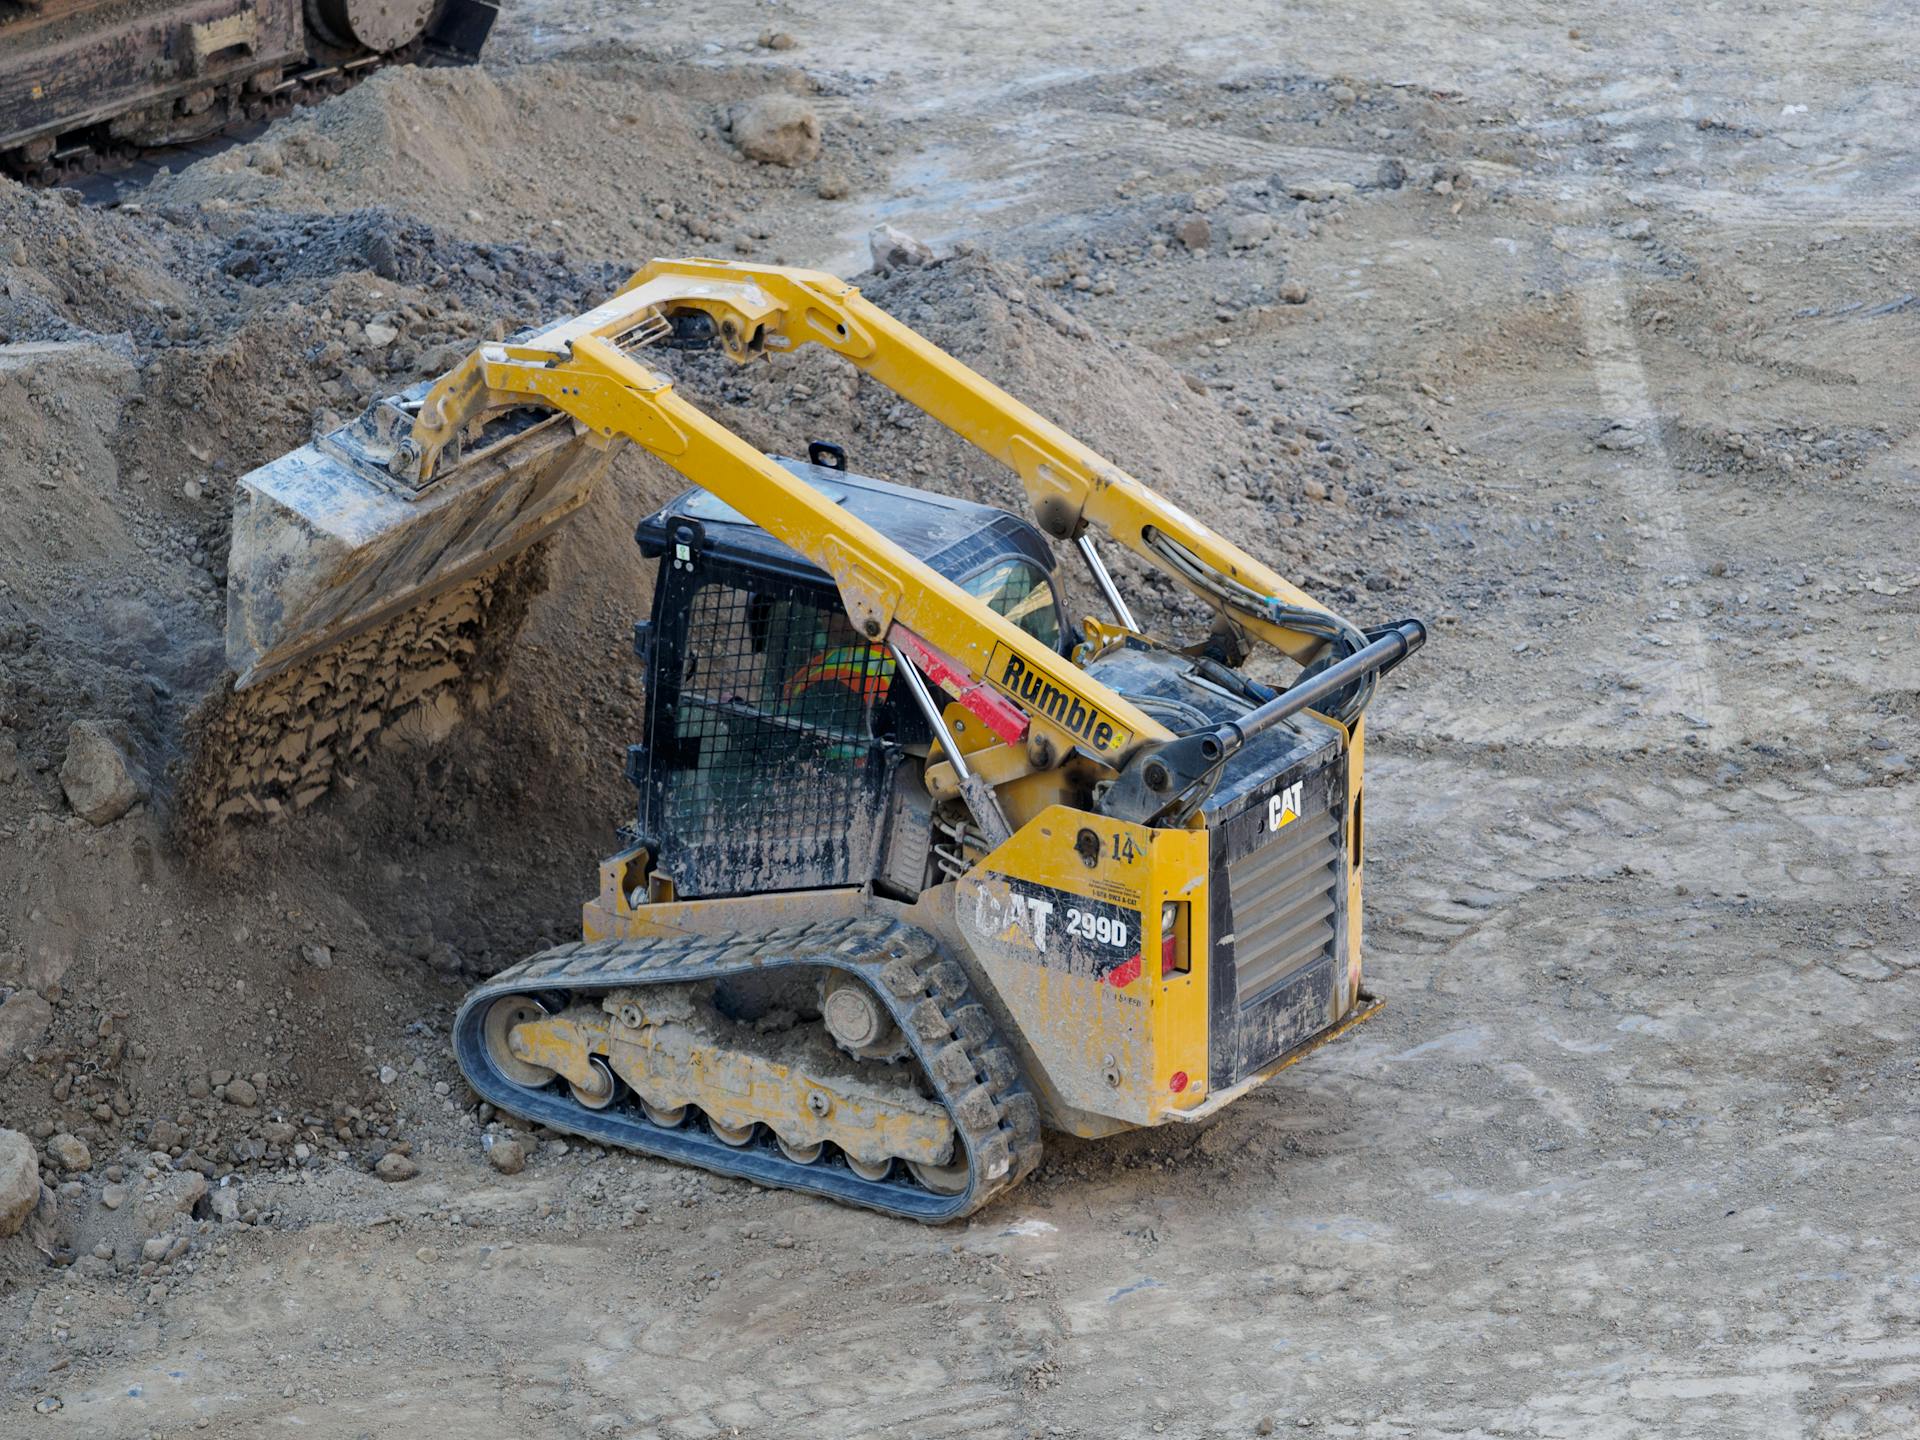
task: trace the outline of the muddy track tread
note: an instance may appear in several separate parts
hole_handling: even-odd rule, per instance
[[[969,988],[964,968],[944,957],[933,937],[913,927],[879,917],[862,917],[744,932],[567,943],[530,956],[469,993],[453,1026],[455,1055],[475,1092],[498,1108],[572,1134],[775,1186],[803,1191],[931,1224],[953,1220],[978,1210],[1026,1177],[1039,1163],[1042,1146],[1038,1104],[1026,1088],[1012,1049]],[[686,984],[790,966],[828,966],[860,977],[889,1008],[957,1131],[968,1160],[968,1186],[960,1195],[937,1195],[905,1177],[903,1166],[888,1181],[865,1181],[837,1162],[802,1165],[787,1159],[766,1139],[743,1149],[726,1146],[693,1123],[672,1129],[654,1125],[630,1102],[595,1112],[576,1103],[561,1085],[530,1091],[501,1075],[487,1053],[481,1031],[487,1006],[504,995],[580,995],[659,984]]]

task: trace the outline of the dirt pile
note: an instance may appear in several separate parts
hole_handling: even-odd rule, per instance
[[[762,89],[772,122],[749,130],[753,158],[735,143],[733,109],[742,103],[743,80],[690,67],[621,62],[538,64],[505,69],[389,69],[325,106],[290,117],[261,140],[229,151],[153,187],[155,201],[212,210],[331,211],[389,205],[453,235],[562,251],[573,259],[639,263],[654,255],[729,251],[761,255],[774,236],[789,244],[814,228],[793,202],[816,199],[821,176],[835,175],[843,190],[875,175],[874,141],[858,125],[826,127],[786,86],[809,89],[802,77],[770,73],[744,85]]]

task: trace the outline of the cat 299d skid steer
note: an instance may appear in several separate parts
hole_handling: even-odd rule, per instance
[[[496,565],[577,510],[613,451],[635,443],[698,486],[638,525],[638,543],[659,564],[651,617],[634,628],[645,681],[644,731],[626,757],[641,803],[583,912],[583,939],[528,958],[473,990],[454,1023],[456,1054],[475,1091],[502,1110],[593,1140],[929,1222],[969,1214],[1033,1170],[1046,1127],[1083,1136],[1206,1117],[1377,1008],[1361,986],[1362,712],[1378,676],[1425,641],[1417,620],[1363,632],[824,273],[704,261],[661,261],[591,312],[476,351],[447,376],[375,405],[355,423],[246,477],[237,495],[229,593],[229,653],[243,688]],[[695,408],[635,357],[645,346],[714,347],[741,363],[808,344],[834,351],[1018,473],[1038,521],[853,475],[835,446],[814,443],[808,461],[771,458]],[[1094,546],[1098,531],[1208,600],[1219,617],[1207,642],[1183,649],[1141,631]],[[1075,547],[1113,614],[1068,626],[1050,541]],[[1302,669],[1278,692],[1239,673],[1253,641],[1274,645]]]

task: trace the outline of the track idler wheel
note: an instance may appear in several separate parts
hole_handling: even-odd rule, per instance
[[[536,1001],[524,995],[507,995],[493,1002],[486,1014],[483,1026],[484,1043],[489,1057],[502,1075],[515,1084],[528,1089],[541,1089],[555,1078],[553,1071],[521,1059],[513,1053],[510,1041],[512,1030],[519,1025],[547,1018],[550,1012]]]

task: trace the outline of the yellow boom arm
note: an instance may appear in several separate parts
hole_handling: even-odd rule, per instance
[[[842,356],[1019,474],[1042,528],[1064,540],[1094,526],[1231,613],[1233,621],[1304,664],[1320,651],[1326,636],[1289,628],[1260,612],[1268,600],[1331,619],[1303,592],[831,276],[783,267],[658,260],[637,273],[618,295],[592,310],[513,343],[483,345],[429,391],[393,466],[424,487],[474,423],[500,410],[533,405],[565,412],[609,443],[631,439],[832,575],[852,622],[870,637],[913,646],[949,690],[966,696],[982,682],[1026,714],[1028,758],[1035,768],[1050,768],[1076,749],[1116,769],[1141,743],[1170,738],[1158,722],[950,582],[679,396],[630,352],[672,333],[710,339],[738,363],[816,343]]]

